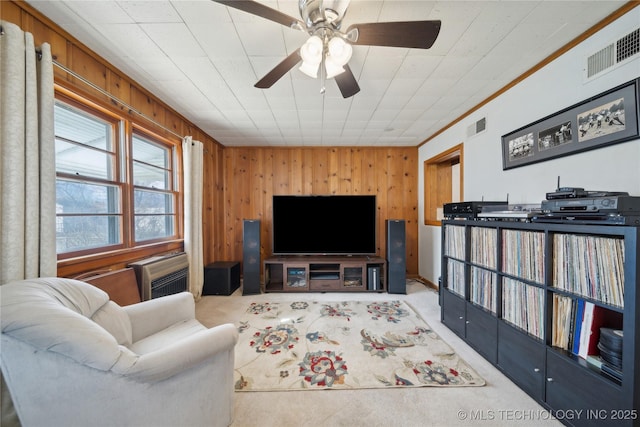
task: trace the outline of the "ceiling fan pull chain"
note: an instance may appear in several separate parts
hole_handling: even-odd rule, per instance
[[[326,89],[325,82],[326,81],[325,76],[325,72],[323,66],[321,70],[320,82],[321,86],[320,90],[320,94],[325,94]]]
[[[320,90],[320,94],[325,94],[326,88],[325,84],[326,80],[326,67],[325,63],[326,59],[327,49],[326,34],[323,38],[323,51],[322,58],[320,66],[320,83],[321,87]]]

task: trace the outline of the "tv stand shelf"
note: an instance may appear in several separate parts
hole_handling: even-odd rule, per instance
[[[264,264],[265,292],[355,292],[386,292],[386,262],[383,258],[366,256],[275,256],[265,259]]]

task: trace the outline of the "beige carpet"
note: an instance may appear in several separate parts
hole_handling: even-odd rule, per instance
[[[456,353],[470,364],[486,382],[485,387],[413,387],[336,390],[322,392],[286,391],[235,393],[235,416],[232,427],[332,427],[337,426],[359,427],[492,426],[562,427],[560,423],[538,404],[440,322],[440,310],[437,293],[417,281],[408,281],[407,295],[392,295],[384,293],[276,293],[242,296],[240,288],[230,296],[204,296],[196,305],[196,316],[205,325],[212,326],[222,323],[240,321],[249,302],[293,302],[302,298],[308,301],[334,301],[338,300],[377,301],[401,300],[407,302]]]
[[[437,386],[484,386],[484,380],[441,339],[408,304],[402,301],[339,301],[329,302],[307,301],[308,295],[300,295],[299,301],[249,303],[242,318],[237,322],[240,338],[235,350],[235,389],[241,391],[309,390]]]

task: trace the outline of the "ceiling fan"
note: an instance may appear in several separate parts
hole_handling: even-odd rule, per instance
[[[323,82],[321,92],[324,92],[324,79],[334,78],[344,98],[350,97],[359,92],[360,88],[348,64],[352,51],[351,45],[364,45],[428,49],[434,44],[441,27],[441,20],[390,22],[379,22],[350,25],[345,32],[341,31],[341,23],[351,0],[298,0],[300,13],[302,20],[290,16],[256,1],[248,0],[212,0],[218,3],[270,20],[291,28],[308,32],[310,38],[256,83],[255,87],[265,89],[270,87],[302,60],[300,70],[311,77],[317,78],[319,72]]]

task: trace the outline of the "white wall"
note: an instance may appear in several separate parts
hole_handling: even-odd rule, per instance
[[[514,87],[419,148],[419,218],[424,218],[424,171],[422,167],[424,161],[464,141],[464,200],[504,200],[508,194],[510,203],[541,203],[547,192],[555,190],[558,175],[562,186],[582,187],[588,190],[626,191],[633,196],[640,196],[640,139],[504,171],[502,165],[501,136],[614,87],[640,77],[640,56],[588,82],[584,76],[584,65],[588,56],[639,27],[640,19],[640,8],[636,8]],[[436,284],[440,273],[440,227],[419,225],[419,275]],[[466,134],[467,127],[483,117],[487,118],[487,131],[469,138]]]

